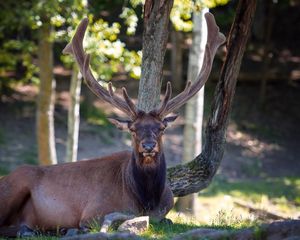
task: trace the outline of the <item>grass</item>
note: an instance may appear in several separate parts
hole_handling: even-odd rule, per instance
[[[199,194],[200,201],[212,201],[216,200],[219,201],[226,196],[233,198],[238,198],[251,203],[256,204],[259,208],[263,208],[281,212],[282,213],[289,216],[293,216],[296,214],[300,215],[300,178],[291,177],[259,179],[255,180],[246,180],[230,181],[216,177],[208,188],[203,191]]]
[[[193,219],[190,218],[190,219],[183,217],[178,216],[175,212],[172,212],[168,214],[168,218],[170,218],[173,222],[173,224],[161,223],[150,221],[150,226],[148,230],[144,232],[141,236],[146,239],[154,239],[163,240],[170,239],[175,236],[181,233],[191,230],[200,226],[200,223],[199,223]]]
[[[293,177],[273,178],[262,179],[252,180],[245,180],[231,181],[217,177],[216,177],[208,188],[202,191],[199,195],[204,197],[220,195],[231,195],[237,197],[245,198],[249,199],[253,201],[259,201],[263,195],[267,196],[268,198],[277,199],[284,197],[286,200],[296,204],[300,204],[299,198],[300,194],[300,178]]]

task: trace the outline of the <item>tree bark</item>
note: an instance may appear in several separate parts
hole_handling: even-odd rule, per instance
[[[202,129],[203,121],[204,99],[204,86],[194,97],[187,102],[185,109],[185,120],[183,142],[183,163],[186,163],[201,153],[202,145]],[[189,54],[188,77],[188,81],[194,82],[199,73],[200,72],[203,60],[206,43],[207,35],[207,28],[205,20],[204,15],[208,10],[207,8],[203,8],[198,12],[194,12],[193,17],[193,40],[191,48]],[[176,206],[179,211],[189,213],[194,215],[196,206],[195,205],[195,194],[191,194],[178,199]]]
[[[66,158],[66,162],[73,162],[77,161],[78,143],[79,128],[80,120],[80,113],[79,115],[80,107],[80,99],[81,85],[82,79],[81,75],[77,66],[77,64],[73,64],[72,74],[70,88],[70,105],[68,113],[68,133]]]
[[[54,124],[54,116],[55,94],[55,85],[56,83],[53,77],[53,60],[52,43],[51,36],[52,28],[50,24],[50,18],[44,22],[39,31],[40,31],[38,47],[38,58],[40,82],[40,89],[38,98],[37,119],[37,132],[38,154],[39,162],[41,165],[45,165],[56,164],[57,162],[55,143]]]
[[[172,47],[171,54],[171,61],[172,81],[172,88],[179,92],[182,90],[183,83],[182,64],[183,53],[182,44],[182,40],[183,36],[182,32],[178,31],[177,31],[173,28],[172,27],[171,34]]]
[[[205,144],[202,153],[199,155],[192,161],[184,165],[179,165],[168,169],[168,177],[171,188],[175,196],[185,196],[185,195],[197,192],[207,187],[218,168],[223,156],[225,144],[225,138],[227,125],[229,114],[235,91],[236,83],[246,45],[250,32],[252,22],[254,15],[256,4],[256,0],[245,0],[243,1],[239,1],[234,22],[231,28],[227,43],[227,54],[214,95],[211,112],[206,129]]]
[[[173,5],[173,0],[146,0],[144,7],[144,21],[143,44],[142,52],[143,52],[141,71],[142,70],[139,87],[138,104],[138,108],[147,112],[153,109],[158,105],[162,80],[162,74],[167,41],[168,40],[169,22],[170,11]]]

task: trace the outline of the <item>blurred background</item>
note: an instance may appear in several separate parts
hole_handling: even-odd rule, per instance
[[[51,164],[98,157],[121,150],[130,149],[130,136],[114,128],[107,120],[107,116],[122,116],[118,111],[106,103],[96,98],[81,80],[80,73],[70,57],[62,55],[63,49],[72,36],[77,25],[85,15],[90,19],[90,26],[85,41],[85,47],[92,56],[92,68],[96,77],[103,80],[100,84],[105,85],[110,80],[117,89],[125,85],[131,97],[136,101],[141,70],[143,21],[142,14],[143,6],[140,0],[111,0],[107,1],[87,0],[39,0],[17,1],[8,0],[0,2],[0,175],[7,174],[18,166],[24,164]],[[270,220],[300,217],[300,46],[300,2],[296,0],[258,0],[252,32],[244,58],[238,81],[231,117],[228,128],[226,151],[218,173],[211,185],[195,197],[194,204],[190,207],[184,207],[181,212],[195,215],[200,222],[223,224],[239,224],[243,221]],[[208,10],[213,13],[222,32],[227,36],[234,18],[237,1],[220,0],[190,1],[175,1],[171,14],[170,32],[165,61],[163,83],[163,90],[167,81],[171,81],[176,94],[184,88],[188,73],[190,57],[189,49],[193,46],[195,15]],[[182,162],[186,139],[184,131],[187,120],[187,112],[183,106],[179,112],[180,116],[176,123],[167,131],[165,138],[165,148],[169,166],[173,166]],[[205,127],[214,90],[225,55],[224,46],[217,54],[211,76],[205,87],[203,123]],[[48,141],[47,163],[43,156]],[[78,148],[76,140],[79,127]],[[44,122],[43,117],[49,120]]]

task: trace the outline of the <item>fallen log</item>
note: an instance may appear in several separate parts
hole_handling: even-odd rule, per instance
[[[234,200],[233,201],[234,205],[235,205],[239,207],[248,209],[250,213],[254,213],[259,219],[266,220],[286,220],[291,219],[287,217],[279,214],[272,211],[267,210],[255,207],[255,206],[250,203],[245,202],[237,199],[236,199]]]

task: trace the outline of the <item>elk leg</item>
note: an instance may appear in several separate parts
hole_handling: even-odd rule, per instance
[[[172,192],[168,186],[166,186],[161,198],[159,205],[156,209],[153,210],[148,213],[151,218],[152,219],[159,222],[164,221],[166,214],[171,210],[174,205],[174,201]],[[171,221],[172,220],[167,219],[166,222],[167,220]]]

